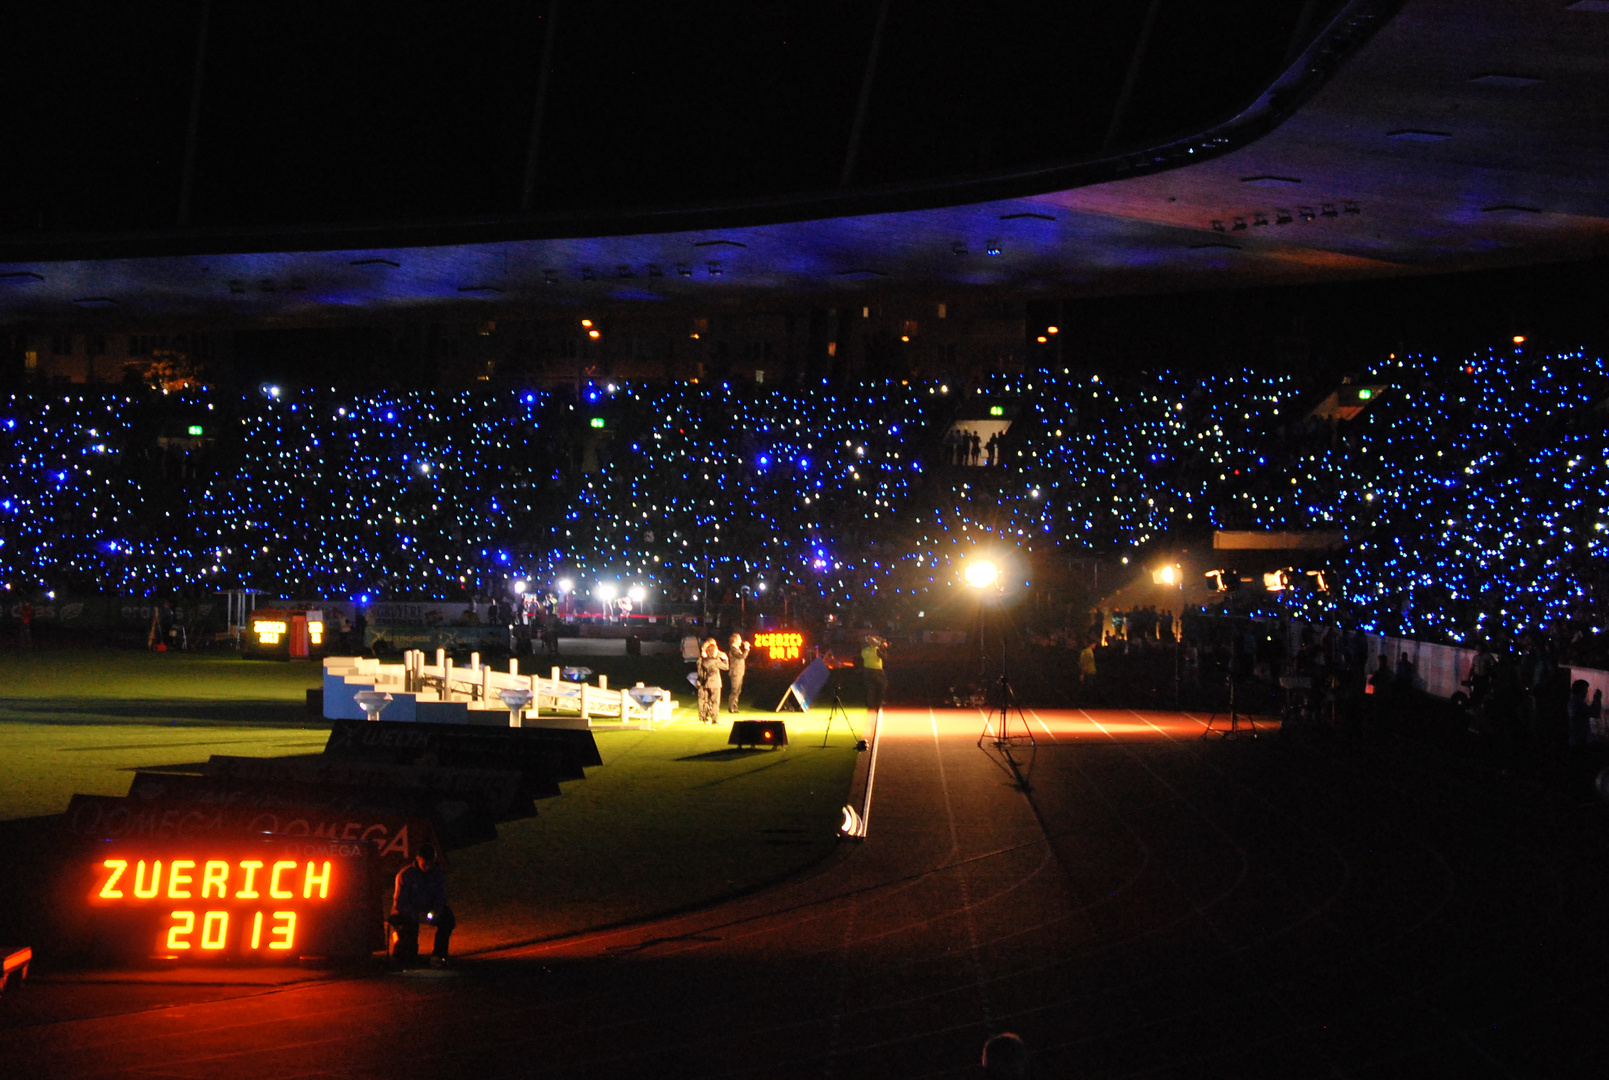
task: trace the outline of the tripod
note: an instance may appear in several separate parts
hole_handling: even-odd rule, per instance
[[[842,701],[839,680],[835,677],[832,683],[834,692],[832,705],[829,711],[826,728],[824,732],[822,748],[826,748],[834,718],[841,717],[845,726],[849,728],[851,736],[859,744],[860,738],[853,727]]]
[[[1008,667],[1008,645],[1002,632],[1002,647],[1001,668],[995,697],[977,744],[983,750],[986,742],[1001,755],[1021,790],[1028,790],[1028,780],[1012,753],[1014,747],[1024,746],[1036,751],[1037,743],[1025,716],[1017,702],[1009,680]],[[980,614],[980,649],[981,653],[983,621]],[[1015,713],[1017,731],[1013,731],[1012,718]]]
[[[1205,729],[1202,734],[1202,739],[1214,733],[1225,739],[1248,733],[1254,739],[1259,734],[1254,719],[1250,714],[1240,714],[1237,709],[1236,700],[1237,681],[1235,671],[1235,659],[1231,658],[1227,674],[1229,727],[1214,729],[1213,722],[1219,714],[1217,709],[1210,715]],[[1243,720],[1248,730],[1244,732],[1240,729]]]

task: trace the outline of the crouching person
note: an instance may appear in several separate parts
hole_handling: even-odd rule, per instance
[[[456,922],[447,900],[444,870],[437,861],[437,852],[431,844],[423,844],[419,848],[414,862],[401,870],[396,876],[392,911],[387,920],[394,933],[392,955],[394,962],[406,967],[416,963],[419,956],[419,929],[422,924],[434,927],[434,938],[430,963],[436,967],[447,966],[450,938]]]

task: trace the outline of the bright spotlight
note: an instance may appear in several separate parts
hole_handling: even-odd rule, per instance
[[[516,580],[513,584],[513,591],[517,594],[521,594],[525,593],[528,587],[528,582],[522,579]]]
[[[1152,575],[1154,584],[1170,586],[1177,584],[1182,580],[1180,575],[1179,568],[1174,565],[1167,565],[1153,571]]]
[[[644,587],[640,585],[634,585],[628,591],[629,598],[635,603],[642,603],[646,597],[646,591]]]
[[[574,585],[572,580],[568,578],[561,578],[556,583],[559,593],[564,594],[570,593],[573,589]]]
[[[595,587],[594,593],[600,600],[607,601],[613,600],[617,596],[618,592],[616,586],[610,583],[604,583],[600,582]]]
[[[995,584],[999,576],[999,571],[995,564],[985,559],[975,559],[968,562],[964,568],[963,573],[964,580],[968,586],[981,589],[989,587]]]

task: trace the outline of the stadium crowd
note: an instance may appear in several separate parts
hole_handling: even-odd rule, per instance
[[[1609,664],[1599,608],[1609,513],[1609,448],[1600,404],[1609,392],[1604,360],[1579,353],[1536,355],[1517,345],[1473,357],[1393,356],[1354,378],[1381,389],[1353,420],[1316,419],[1312,407],[1335,386],[1252,369],[1200,376],[1161,371],[1115,374],[1059,369],[994,375],[968,387],[910,383],[802,386],[589,384],[580,394],[533,390],[362,393],[266,388],[242,398],[211,391],[143,394],[122,388],[42,390],[0,402],[0,568],[13,599],[55,590],[158,596],[242,586],[339,600],[504,597],[513,581],[642,582],[655,597],[696,602],[702,593],[799,615],[834,610],[847,620],[907,624],[938,606],[966,556],[980,547],[1016,546],[1052,581],[1070,560],[1143,560],[1218,529],[1338,530],[1346,545],[1330,557],[1332,589],[1279,597],[1278,614],[1454,644],[1543,639],[1562,661]],[[1013,419],[990,468],[957,467],[951,425],[999,406]],[[1087,624],[1071,602],[1035,606],[1036,633],[1083,636]]]

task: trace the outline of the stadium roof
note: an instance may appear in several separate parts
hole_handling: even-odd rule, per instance
[[[259,143],[307,171],[340,140],[336,128],[309,126],[314,159],[296,149],[299,132],[261,120],[278,87],[244,98],[212,42],[198,103],[187,225],[156,228],[111,196],[130,162],[106,162],[96,186],[65,166],[52,182],[51,156],[73,163],[80,146],[22,140],[38,175],[7,195],[9,226],[0,240],[0,318],[61,321],[186,319],[279,326],[391,311],[751,305],[778,298],[855,305],[872,297],[1093,296],[1359,279],[1562,261],[1604,254],[1609,222],[1609,134],[1597,112],[1609,95],[1609,0],[1270,4],[1208,4],[1218,23],[1174,19],[1173,6],[1145,4],[1109,23],[1043,28],[1012,9],[982,24],[921,26],[905,4],[825,5],[811,56],[857,56],[832,82],[842,97],[811,108],[813,60],[769,83],[751,70],[778,49],[748,61],[752,87],[793,87],[754,106],[703,109],[720,96],[641,87],[622,98],[622,65],[658,63],[644,43],[667,28],[651,25],[588,54],[554,46],[561,61],[520,66],[545,120],[532,139],[532,100],[473,67],[453,75],[501,100],[502,131],[523,117],[488,160],[463,163],[464,137],[489,139],[484,116],[449,138],[462,94],[419,114],[419,141],[389,151],[350,134],[362,151],[331,164],[325,182],[297,185],[283,167],[246,153]],[[51,182],[75,192],[61,217],[86,227],[59,233],[18,220],[18,207],[45,203]],[[408,172],[353,194],[354,168],[391,169],[403,158],[459,155],[453,169]],[[723,54],[689,58],[678,38],[684,83],[730,86]],[[597,88],[597,105],[560,107],[561,91],[582,100],[574,79]],[[1086,86],[1061,76],[1105,57],[1104,74]],[[188,109],[193,61],[168,97]],[[174,184],[152,184],[140,206],[174,199]],[[991,86],[967,112],[955,87]],[[217,112],[232,103],[240,112],[235,135]],[[585,58],[616,65],[581,79]],[[972,69],[966,42],[993,61]],[[461,193],[480,210],[448,213]],[[490,171],[499,177],[490,187],[462,179]],[[376,126],[395,144],[396,115]],[[241,33],[214,19],[210,34]],[[857,44],[829,49],[834,32]],[[1010,93],[1035,93],[1012,111]],[[654,133],[675,119],[678,137]],[[1002,145],[976,150],[991,131]]]

